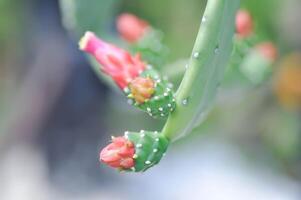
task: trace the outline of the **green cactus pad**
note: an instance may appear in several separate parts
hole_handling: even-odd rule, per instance
[[[146,112],[151,116],[158,119],[166,119],[171,112],[175,109],[176,105],[174,97],[174,93],[171,88],[170,83],[168,83],[166,79],[162,79],[157,71],[151,68],[149,68],[140,74],[140,77],[148,77],[152,78],[155,82],[155,91],[151,98],[147,101],[141,104],[134,102],[133,105],[142,110]],[[128,89],[124,91],[127,95],[131,94],[131,91],[127,88]]]
[[[140,133],[134,132],[127,132],[125,133],[125,137],[135,144],[135,149],[135,156],[134,154],[135,166],[130,170],[126,170],[128,171],[139,172],[143,172],[155,165],[159,162],[166,151],[169,144],[169,140],[162,134],[157,132],[153,132],[145,131],[141,130]]]

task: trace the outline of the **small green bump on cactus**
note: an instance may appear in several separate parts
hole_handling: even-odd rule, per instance
[[[135,172],[142,172],[157,164],[161,159],[166,151],[169,144],[169,140],[163,135],[157,131],[153,132],[141,130],[139,133],[135,132],[128,132],[125,136],[129,140],[135,145],[135,155],[134,153],[133,158],[135,161]],[[134,171],[132,170],[125,170],[128,171]]]
[[[195,52],[193,55],[194,58],[197,59],[199,58],[200,54],[199,52]]]

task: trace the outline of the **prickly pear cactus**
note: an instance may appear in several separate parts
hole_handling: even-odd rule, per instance
[[[125,137],[130,141],[134,143],[135,147],[135,153],[133,157],[134,159],[135,165],[131,169],[126,171],[142,172],[155,165],[160,161],[162,157],[165,153],[169,144],[169,140],[162,134],[158,132],[151,132],[142,130],[140,133],[134,132],[127,132],[125,133]]]
[[[119,48],[96,37],[93,33],[89,32],[84,36],[80,43],[80,49],[94,56],[101,66],[101,71],[110,76],[115,83],[132,101],[135,106],[146,112],[153,117],[158,118],[168,118],[165,125],[160,133],[156,132],[142,131],[140,133],[132,132],[128,132],[123,136],[112,139],[112,143],[103,149],[100,154],[100,160],[110,166],[123,171],[128,171],[143,172],[159,162],[166,151],[170,142],[188,133],[199,123],[214,101],[217,89],[223,77],[225,68],[228,63],[232,49],[232,40],[234,33],[234,22],[236,12],[239,6],[239,0],[208,0],[204,15],[201,21],[201,26],[183,79],[175,95],[166,80],[161,78],[160,74],[151,68],[148,68],[146,62],[142,61],[140,54],[134,56],[124,50]]]

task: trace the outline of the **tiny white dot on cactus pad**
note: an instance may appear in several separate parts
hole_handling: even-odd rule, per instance
[[[199,52],[195,52],[193,55],[193,57],[197,59],[198,57],[199,59],[200,53]]]
[[[219,47],[217,46],[214,51],[216,55],[217,54],[219,53]]]
[[[164,96],[168,96],[168,93],[164,93]]]
[[[145,164],[149,165],[150,163],[151,165],[151,161],[147,160],[146,162],[145,160]]]
[[[171,89],[167,87],[167,89],[166,87],[167,92],[171,91]]]
[[[143,138],[144,136],[145,138],[145,134],[143,132],[140,136]]]
[[[154,131],[155,134],[158,134],[158,131]]]
[[[164,113],[159,114],[163,117],[164,117]]]
[[[134,159],[137,159],[138,157],[137,153],[136,155],[135,153],[133,156]]]
[[[159,99],[159,96],[155,96],[154,99],[157,100]]]
[[[187,63],[185,66],[186,71],[188,69],[189,65]]]
[[[135,167],[131,167],[132,172],[133,171],[136,171]]]
[[[163,111],[163,108],[161,107],[160,106],[158,110],[160,111]]]
[[[172,105],[170,103],[166,106],[171,107]]]
[[[160,83],[162,81],[159,79],[155,82]]]
[[[158,152],[158,149],[153,149],[154,154],[155,153]]]
[[[151,112],[151,108],[149,107],[147,107],[147,111],[150,112]]]
[[[185,107],[188,103],[188,99],[183,99],[182,102],[182,103]]]
[[[155,141],[159,141],[159,138],[156,138]]]
[[[203,23],[207,21],[207,17],[205,15],[204,17],[203,15],[202,20]]]
[[[141,129],[140,133],[144,133],[146,131],[142,130]]]
[[[141,145],[140,143],[136,145],[138,147],[136,148],[141,148],[142,147],[142,143]]]

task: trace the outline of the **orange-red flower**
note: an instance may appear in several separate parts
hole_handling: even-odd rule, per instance
[[[90,32],[86,32],[86,33],[81,40],[79,44],[80,45],[80,49],[94,56],[98,62],[102,65],[102,70],[112,78],[121,89],[123,89],[146,68],[146,64],[142,61],[140,55],[132,56],[126,51],[104,41],[97,37],[94,33]]]
[[[114,168],[123,169],[129,169],[135,165],[133,157],[135,152],[134,144],[130,141],[128,140],[124,137],[118,137],[114,138],[113,136],[112,141],[112,143],[105,147],[100,153],[100,161]]]
[[[238,35],[239,36],[243,38],[246,37],[250,36],[253,32],[253,20],[249,12],[245,10],[239,10],[236,15],[236,31]]]
[[[145,21],[132,14],[128,13],[123,13],[125,14],[121,14],[117,19],[116,26],[117,24],[117,29],[119,33],[123,39],[130,43],[134,43],[141,39],[147,31],[149,28],[149,24]]]

